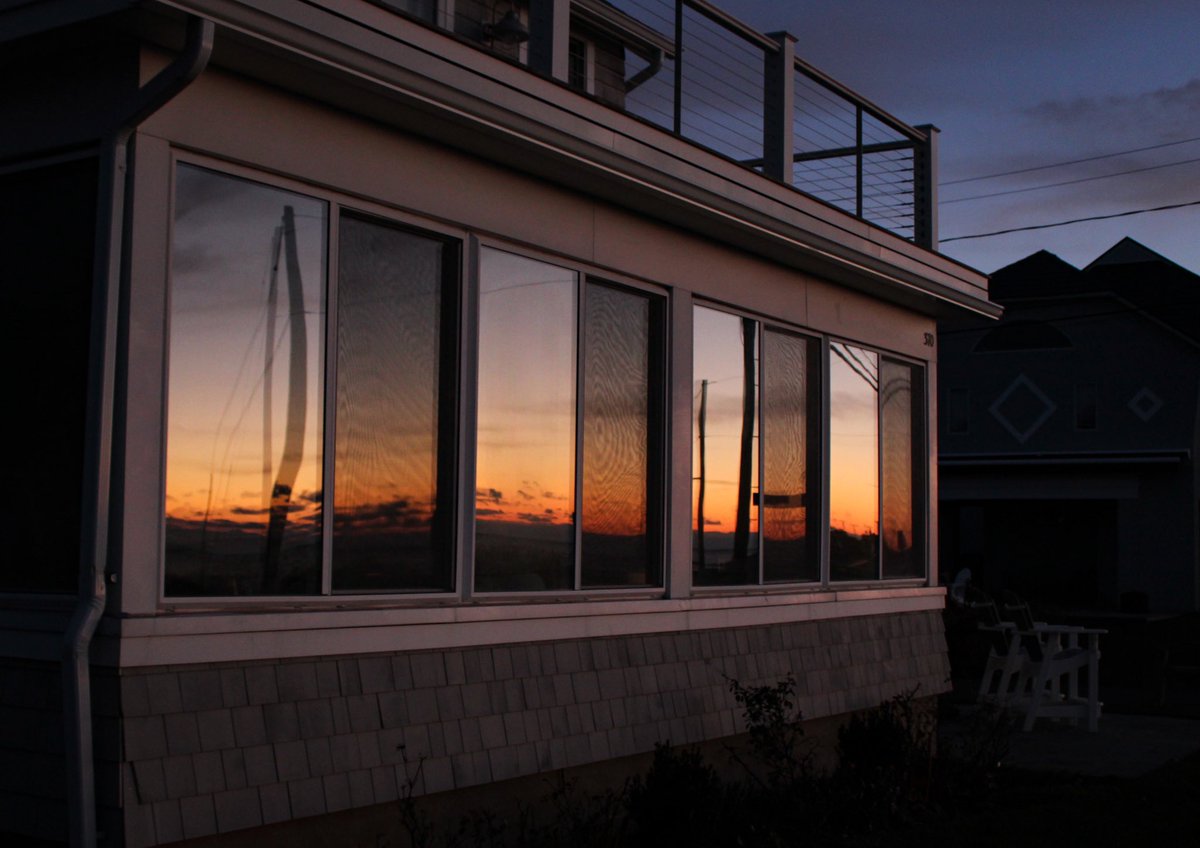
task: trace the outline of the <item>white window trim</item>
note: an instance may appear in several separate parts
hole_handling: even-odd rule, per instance
[[[476,647],[509,644],[765,626],[876,615],[889,615],[942,610],[945,592],[943,587],[900,587],[889,584],[859,588],[839,586],[811,592],[755,591],[670,601],[662,598],[594,600],[578,603],[551,602],[437,606],[413,605],[388,609],[318,609],[231,613],[225,609],[129,618],[121,622],[119,664],[124,668],[188,663],[272,660],[297,657],[354,655]]]

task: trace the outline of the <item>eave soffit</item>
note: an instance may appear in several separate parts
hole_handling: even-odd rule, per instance
[[[796,269],[939,318],[972,313],[994,319],[1002,310],[987,298],[987,277],[955,260],[924,249],[638,119],[612,109],[514,63],[492,55],[456,37],[420,25],[367,3],[229,2],[225,0],[154,0],[137,4],[139,32],[150,42],[174,51],[182,41],[182,14],[199,14],[218,23],[214,64],[271,84],[577,190]]]

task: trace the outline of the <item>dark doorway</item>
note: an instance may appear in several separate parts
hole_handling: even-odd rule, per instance
[[[973,584],[994,595],[1010,589],[1034,603],[1077,609],[1114,608],[1117,600],[1107,588],[1108,576],[1116,574],[1117,538],[1117,502],[1113,500],[983,500],[942,502],[940,510],[939,555],[941,572],[948,582],[963,568],[971,568]]]

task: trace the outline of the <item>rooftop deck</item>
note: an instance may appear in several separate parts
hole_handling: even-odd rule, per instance
[[[487,5],[470,0],[372,0],[379,5],[430,24],[568,85],[628,114],[767,176],[858,218],[929,249],[936,249],[936,128],[910,126],[795,56],[794,38],[785,33],[762,34],[704,0],[525,0]],[[569,6],[569,56],[556,56],[553,20]],[[620,75],[616,92],[596,82],[605,62]]]

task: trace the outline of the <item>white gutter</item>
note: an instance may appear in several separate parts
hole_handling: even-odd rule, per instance
[[[93,285],[84,473],[83,477],[79,601],[64,636],[62,676],[69,835],[73,848],[93,848],[97,840],[89,655],[90,643],[105,609],[107,568],[116,348],[126,209],[126,178],[130,169],[129,142],[138,125],[177,95],[203,71],[211,56],[215,27],[211,21],[189,16],[185,51],[138,91],[129,109],[103,141],[97,193],[98,203]]]

